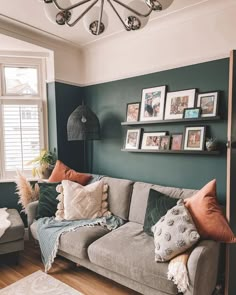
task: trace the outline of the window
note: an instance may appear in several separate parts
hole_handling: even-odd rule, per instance
[[[45,148],[45,142],[44,138],[46,134],[44,127],[44,116],[43,112],[44,106],[44,96],[45,82],[42,73],[40,63],[33,64],[28,62],[20,64],[0,63],[1,80],[0,87],[0,120],[1,126],[0,133],[1,139],[0,162],[1,160],[0,173],[1,179],[12,178],[14,177],[17,169],[23,172],[27,176],[31,176],[32,167],[26,163],[39,155],[41,149]]]

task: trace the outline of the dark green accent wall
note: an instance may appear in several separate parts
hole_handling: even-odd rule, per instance
[[[57,151],[58,148],[57,143],[57,131],[56,112],[56,89],[54,81],[53,83],[48,83],[47,86],[47,99],[48,119],[48,138],[49,148],[52,152],[55,151],[57,155]]]
[[[223,120],[219,122],[208,124],[211,135],[223,142],[226,142],[227,126],[227,111],[228,75],[229,59],[224,59],[215,61],[151,74],[82,88],[80,87],[56,82],[48,84],[48,108],[49,138],[50,150],[56,148],[59,158],[69,166],[79,171],[83,171],[84,155],[83,142],[68,142],[66,131],[67,120],[72,111],[85,99],[100,119],[102,139],[98,141],[89,142],[87,156],[90,162],[90,172],[122,178],[126,178],[160,184],[177,186],[189,188],[200,188],[207,182],[213,178],[217,178],[218,188],[218,195],[222,203],[225,203],[226,181],[226,154],[212,157],[205,156],[132,153],[121,152],[127,128],[121,127],[120,122],[125,121],[126,111],[126,104],[130,102],[141,101],[141,89],[161,85],[167,85],[169,91],[181,90],[188,88],[196,88],[200,91],[220,90],[220,110]],[[13,181],[6,183],[0,183],[0,207],[6,207],[22,210],[17,203],[18,199],[15,193],[15,185]],[[171,125],[160,125],[146,126],[144,130],[163,130],[171,132],[184,132],[184,125]]]
[[[48,83],[48,106],[49,114],[48,112],[49,120],[49,138],[50,150],[57,150],[58,159],[59,159],[72,168],[80,171],[84,171],[83,162],[84,164],[83,155],[83,151],[84,147],[83,142],[79,141],[73,141],[69,142],[67,139],[67,122],[68,118],[73,111],[77,107],[82,103],[83,97],[82,91],[81,87],[71,85],[57,82],[53,83]]]
[[[192,88],[196,88],[201,92],[216,90],[220,90],[220,114],[222,118],[221,122],[208,123],[208,135],[215,137],[222,142],[226,142],[227,136],[227,111],[228,79],[229,59],[223,59],[214,61],[155,73],[87,87],[84,89],[86,97],[86,102],[98,116],[100,121],[102,133],[102,140],[93,142],[93,153],[92,173],[103,174],[115,177],[125,178],[159,184],[171,186],[199,189],[211,179],[216,178],[218,195],[221,202],[225,203],[226,185],[226,154],[216,156],[159,154],[145,153],[129,153],[121,151],[126,133],[126,127],[121,127],[120,123],[126,120],[126,104],[132,102],[141,101],[142,89],[152,87],[164,85],[168,85],[168,91],[174,91]],[[177,124],[175,125],[167,124],[165,125],[159,125],[143,126],[145,131],[155,131],[184,132],[185,125]]]

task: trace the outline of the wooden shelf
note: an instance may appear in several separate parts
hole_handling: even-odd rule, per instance
[[[120,150],[126,152],[143,153],[149,153],[172,154],[193,154],[206,155],[213,156],[220,155],[220,150],[214,151],[198,151],[178,150],[143,150],[139,149],[135,150],[131,149],[122,149]]]
[[[221,119],[221,117],[220,116],[217,116],[213,117],[203,117],[195,119],[184,119],[166,120],[148,121],[127,122],[121,122],[121,125],[126,126],[144,125],[159,124],[165,124],[182,123],[186,123],[203,122],[220,121]]]

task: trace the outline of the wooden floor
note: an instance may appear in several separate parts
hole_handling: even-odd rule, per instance
[[[55,261],[52,268],[49,273],[50,275],[79,291],[85,295],[138,295],[139,293],[135,292],[116,283],[82,267],[78,267],[73,263],[59,256]],[[25,246],[25,250],[20,255],[19,262],[16,266],[10,255],[4,256],[0,256],[0,289],[1,289],[38,270],[43,270],[43,265],[41,261],[39,248],[35,246],[32,242],[26,241]]]

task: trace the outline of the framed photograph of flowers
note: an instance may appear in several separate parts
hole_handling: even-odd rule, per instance
[[[145,89],[143,89],[142,94],[141,108],[140,117],[140,121],[148,121],[163,120],[166,91],[166,86],[162,86],[158,87],[151,88]]]
[[[184,118],[183,117],[184,109],[189,108],[193,108],[194,106],[195,101],[196,89],[188,89],[190,90],[185,90],[173,92],[169,92],[167,93],[165,111],[165,120],[180,119]]]
[[[219,93],[217,90],[216,92],[212,92],[202,93],[198,94],[197,101],[197,106],[201,108],[201,117],[212,117],[217,116],[218,110],[218,101]]]
[[[206,127],[204,126],[193,126],[189,127],[185,127],[185,135],[184,146],[184,150],[204,150],[205,137],[205,133]]]
[[[142,128],[138,129],[128,129],[127,131],[125,143],[125,149],[132,149],[134,150],[139,149],[140,144],[140,140],[142,129]]]

